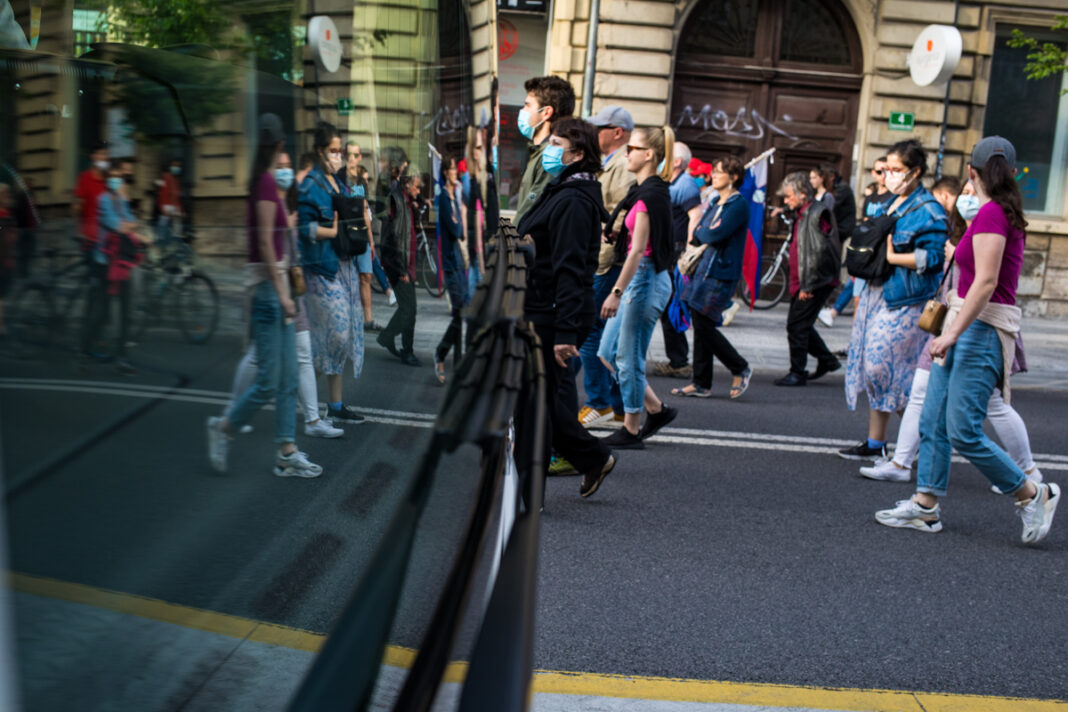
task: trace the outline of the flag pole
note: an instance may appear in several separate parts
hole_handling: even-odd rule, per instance
[[[775,147],[772,147],[751,160],[746,165],[745,163],[744,169],[747,170],[766,158],[771,157],[775,153],[776,149]]]

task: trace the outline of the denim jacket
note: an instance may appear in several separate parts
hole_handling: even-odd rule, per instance
[[[316,165],[299,185],[298,212],[298,240],[302,268],[331,280],[335,278],[339,268],[338,257],[329,240],[316,240],[314,226],[333,227],[335,211],[333,197],[336,195],[321,167]]]
[[[936,293],[942,276],[944,257],[944,245],[948,235],[948,219],[943,208],[925,188],[920,186],[890,215],[900,215],[891,238],[897,253],[915,253],[916,270],[897,265],[883,286],[883,295],[889,309],[923,303]]]

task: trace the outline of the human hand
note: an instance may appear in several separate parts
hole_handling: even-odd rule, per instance
[[[578,350],[573,344],[558,344],[554,346],[554,354],[556,362],[562,367],[566,367],[569,359],[579,354]]]
[[[403,283],[407,283],[410,281],[410,277],[406,274],[399,277],[399,282]]]
[[[930,344],[929,348],[929,352],[932,358],[944,358],[948,352],[949,348],[953,346],[957,340],[957,336],[951,333],[945,333],[933,339]]]
[[[289,296],[284,296],[279,299],[279,302],[283,310],[285,317],[290,318],[295,318],[297,313],[295,302]]]
[[[620,297],[615,294],[610,294],[604,301],[601,312],[601,318],[607,320],[616,315],[620,305]]]
[[[798,295],[799,300],[804,301],[810,300],[814,297],[814,293],[802,290],[801,290]]]
[[[951,242],[947,240],[944,246],[944,252],[945,258],[947,262],[952,259],[954,254],[956,250],[956,246]]]

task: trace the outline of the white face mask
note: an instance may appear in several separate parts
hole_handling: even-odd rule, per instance
[[[969,194],[961,194],[956,200],[956,207],[958,212],[963,219],[967,221],[973,220],[979,211],[980,206],[980,202],[977,196]]]
[[[911,181],[908,177],[908,171],[899,173],[895,172],[887,172],[885,175],[885,185],[888,190],[895,194],[900,195],[904,193],[906,188]]]
[[[110,166],[110,162],[106,160],[99,160],[94,163],[95,167],[100,171],[105,172],[109,170]]]
[[[332,173],[336,173],[341,170],[343,164],[343,160],[340,154],[330,153],[328,159],[329,164]]]

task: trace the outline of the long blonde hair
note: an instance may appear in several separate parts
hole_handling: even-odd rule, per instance
[[[657,164],[664,161],[664,168],[659,172],[659,176],[668,183],[672,180],[673,168],[675,137],[674,131],[665,124],[662,128],[639,128],[634,131],[644,136],[648,145],[654,152],[654,159]],[[672,157],[672,162],[666,161],[668,156]]]

